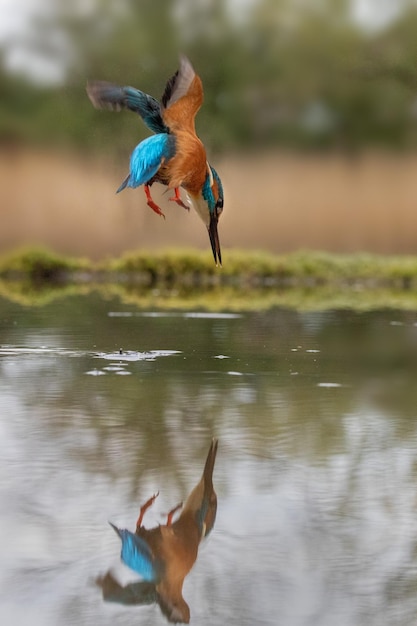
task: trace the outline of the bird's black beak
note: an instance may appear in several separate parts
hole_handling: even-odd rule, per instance
[[[218,233],[218,215],[213,215],[210,219],[210,223],[208,229],[211,246],[214,258],[216,265],[222,265],[221,251]]]

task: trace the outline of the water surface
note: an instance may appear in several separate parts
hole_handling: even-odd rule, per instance
[[[184,595],[191,609],[191,624],[251,624],[300,626],[414,624],[417,618],[417,358],[417,312],[386,310],[358,313],[347,310],[306,313],[277,308],[262,313],[146,310],[95,294],[65,298],[41,307],[26,307],[0,299],[0,623],[20,626],[166,624],[157,606],[129,607],[104,602],[94,580],[110,568],[123,583],[136,577],[119,562],[120,545],[107,520],[133,529],[141,503],[159,489],[160,496],[146,516],[146,525],[155,524],[198,480],[212,435],[220,440],[214,479],[219,501],[217,522],[184,586]]]

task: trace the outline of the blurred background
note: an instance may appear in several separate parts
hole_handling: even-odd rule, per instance
[[[225,184],[225,210],[220,223],[221,246],[286,251],[305,248],[344,252],[411,253],[417,251],[417,150],[417,2],[411,0],[228,0],[74,0],[1,0],[0,45],[0,253],[25,243],[44,244],[57,251],[97,258],[119,254],[128,249],[182,246],[208,248],[207,234],[196,214],[168,204],[163,187],[153,194],[167,214],[165,222],[147,208],[142,190],[128,190],[117,196],[114,192],[127,173],[130,152],[149,132],[131,112],[114,113],[94,110],[86,96],[85,84],[91,78],[133,85],[159,98],[169,77],[177,70],[179,52],[185,52],[202,78],[206,99],[197,119],[197,130]]]

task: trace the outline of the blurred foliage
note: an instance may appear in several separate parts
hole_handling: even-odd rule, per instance
[[[23,276],[30,281],[35,282],[54,282],[62,277],[71,273],[88,269],[88,262],[82,259],[62,256],[47,249],[36,247],[25,247],[7,254],[0,258],[0,275],[13,276]]]
[[[353,18],[350,0],[256,0],[249,2],[178,0],[167,2],[163,0],[97,0],[92,3],[68,3],[64,0],[39,0],[45,10],[33,21],[30,41],[25,44],[35,54],[54,59],[62,69],[63,80],[60,86],[42,87],[22,75],[12,75],[6,71],[5,47],[0,58],[0,136],[4,142],[29,141],[69,145],[92,150],[129,151],[148,131],[127,112],[115,119],[112,113],[95,111],[86,97],[85,84],[88,78],[98,78],[136,86],[157,97],[161,95],[167,78],[176,70],[179,50],[187,54],[202,77],[205,90],[205,103],[197,121],[198,131],[211,151],[271,145],[305,148],[339,148],[353,150],[367,145],[412,148],[417,145],[417,5],[411,0],[403,2],[402,9],[395,18],[379,29],[366,28]]]
[[[344,255],[310,251],[303,251],[282,255],[276,255],[264,252],[232,250],[228,252],[227,265],[223,268],[215,267],[210,251],[198,252],[177,249],[153,253],[141,251],[127,253],[116,259],[108,259],[95,263],[84,259],[60,255],[43,248],[28,247],[3,255],[0,259],[0,276],[3,286],[0,291],[24,293],[31,298],[33,293],[43,301],[45,295],[52,291],[62,292],[72,285],[95,288],[98,284],[113,292],[121,293],[124,300],[132,298],[135,303],[139,299],[165,296],[170,301],[188,301],[190,297],[205,300],[208,294],[213,305],[228,308],[256,308],[261,300],[268,302],[282,300],[282,293],[293,293],[290,301],[294,302],[294,292],[300,301],[311,300],[311,295],[316,289],[321,293],[319,300],[325,298],[345,305],[359,296],[359,300],[373,301],[375,297],[371,292],[382,293],[394,292],[409,304],[416,301],[417,261],[416,256],[382,256],[367,254]]]

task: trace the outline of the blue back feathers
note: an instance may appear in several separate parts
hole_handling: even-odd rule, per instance
[[[175,155],[175,137],[170,134],[157,134],[147,138],[135,147],[132,153],[130,161],[130,171],[129,175],[116,191],[118,193],[127,187],[135,188],[150,181],[158,171],[163,161],[167,161]]]
[[[121,559],[128,567],[139,574],[146,582],[156,582],[158,576],[154,566],[152,553],[146,541],[139,536],[125,529],[117,529],[122,542]]]

